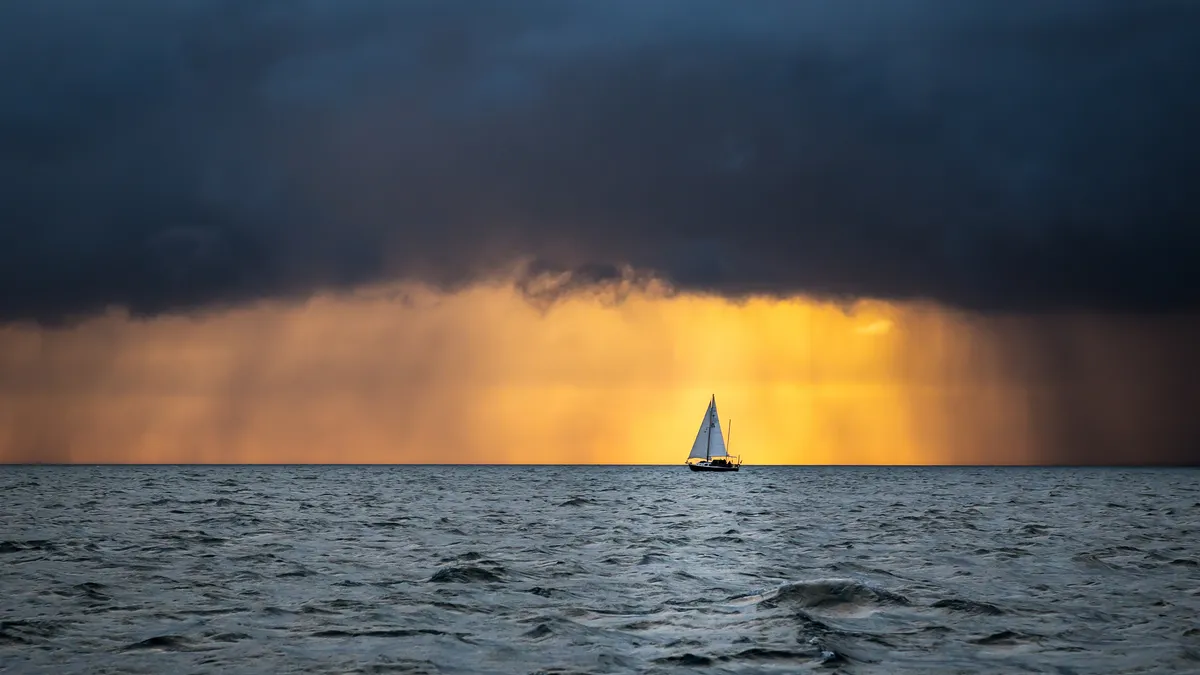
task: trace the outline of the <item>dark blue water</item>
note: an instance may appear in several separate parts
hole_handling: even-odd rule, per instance
[[[0,467],[0,669],[10,672],[426,672],[430,673],[659,672],[1200,672],[1200,472],[1190,470],[747,467],[737,474],[695,473],[676,467],[16,467]]]

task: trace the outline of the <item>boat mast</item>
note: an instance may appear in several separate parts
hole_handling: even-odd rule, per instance
[[[711,433],[713,426],[713,422],[715,402],[715,393],[710,402],[710,407],[707,414],[709,425],[709,429],[706,435],[706,461],[711,461]]]
[[[729,451],[731,447],[731,441],[730,443],[732,427],[732,422],[731,418],[730,418],[726,432],[726,453],[728,456],[732,456]]]

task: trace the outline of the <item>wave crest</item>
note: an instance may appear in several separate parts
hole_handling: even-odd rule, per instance
[[[822,579],[818,580],[795,582],[784,584],[773,591],[763,595],[757,604],[762,607],[793,606],[812,609],[818,608],[867,609],[890,605],[910,605],[908,599],[901,595],[867,583],[849,579]]]

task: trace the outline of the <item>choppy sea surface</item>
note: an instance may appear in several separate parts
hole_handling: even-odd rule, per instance
[[[61,673],[322,672],[502,673],[1013,672],[1091,673],[1200,672],[1200,470],[746,467],[736,474],[694,473],[680,467],[496,467],[436,466],[100,467],[0,466],[0,671]]]

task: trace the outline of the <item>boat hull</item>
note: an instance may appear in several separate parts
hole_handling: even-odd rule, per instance
[[[715,472],[737,472],[741,465],[731,465],[727,466],[711,465],[699,463],[688,464],[690,471]]]

